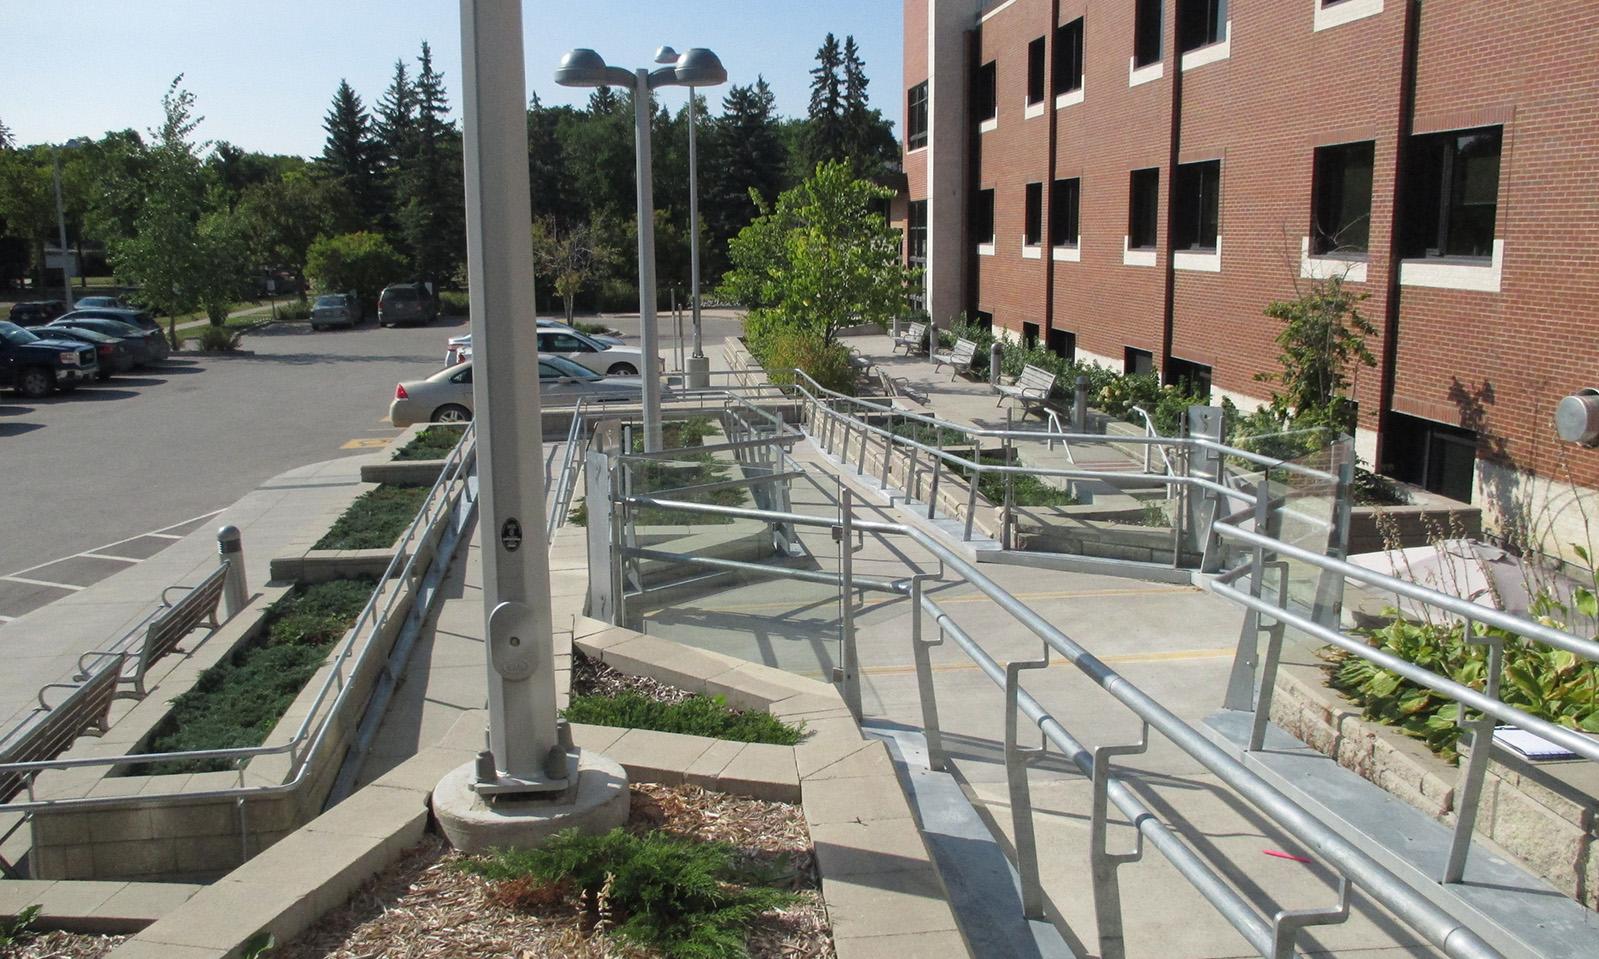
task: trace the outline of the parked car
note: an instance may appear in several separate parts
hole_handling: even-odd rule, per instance
[[[67,312],[65,304],[57,299],[36,301],[20,302],[13,305],[9,317],[9,321],[18,325],[27,327],[44,325]]]
[[[315,331],[332,326],[354,327],[361,322],[363,310],[356,295],[344,293],[320,294],[313,303],[310,318],[311,328]]]
[[[117,296],[109,296],[96,295],[77,298],[74,309],[106,308],[115,309],[128,309],[133,308]]]
[[[559,354],[593,372],[613,376],[635,376],[642,368],[642,353],[638,348],[608,345],[575,330],[539,328],[537,335],[539,354]]]
[[[469,333],[450,338],[447,342],[447,349],[445,357],[445,365],[452,365],[470,358],[471,350],[472,334]],[[541,318],[536,321],[539,329],[556,329],[574,332],[579,332],[569,325],[553,319]],[[598,343],[604,344],[608,347],[622,345],[624,341],[616,337],[605,335],[583,334]]]
[[[149,311],[132,308],[87,308],[78,309],[66,314],[58,319],[80,319],[85,318],[106,319],[134,326],[146,334],[154,359],[159,360],[167,358],[170,350],[160,325]]]
[[[101,381],[108,379],[115,373],[125,373],[135,366],[136,349],[125,338],[110,336],[90,329],[78,327],[50,325],[32,330],[35,334],[58,340],[72,340],[95,348],[99,370],[98,377]]]
[[[378,324],[383,327],[409,324],[422,325],[430,323],[437,317],[439,309],[437,300],[425,284],[419,283],[391,284],[381,292],[378,303]]]
[[[389,411],[390,422],[395,426],[402,427],[425,421],[450,422],[469,420],[473,414],[472,378],[473,363],[469,360],[441,370],[425,379],[398,383]],[[641,381],[638,377],[600,376],[560,356],[540,355],[538,359],[541,402],[548,406],[569,405],[584,397],[599,401],[626,402],[640,397]]]
[[[0,321],[0,387],[8,387],[29,398],[41,398],[56,390],[68,391],[99,376],[96,348],[73,341],[41,337],[14,323]]]
[[[35,328],[41,331],[56,329],[85,329],[121,340],[131,350],[134,366],[145,366],[157,360],[156,350],[151,346],[151,335],[130,325],[107,319],[85,317],[81,318],[62,318],[43,328]]]

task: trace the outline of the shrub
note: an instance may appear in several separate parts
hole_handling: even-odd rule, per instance
[[[692,696],[678,703],[664,703],[628,689],[615,695],[581,695],[572,697],[563,715],[571,722],[678,733],[750,743],[796,745],[802,737],[802,730],[764,713],[731,709],[721,696]]]
[[[420,511],[429,491],[427,486],[404,486],[384,484],[359,496],[312,548],[321,550],[384,549],[390,547]]]
[[[469,312],[469,293],[465,291],[441,291],[438,296],[439,305],[442,313],[449,316],[467,316]]]
[[[225,327],[207,325],[201,328],[198,339],[199,349],[214,352],[226,352],[236,350],[238,346],[238,334]]]
[[[1134,374],[1116,377],[1103,386],[1094,404],[1109,415],[1119,418],[1127,418],[1133,406],[1140,406],[1152,414],[1161,390],[1158,378],[1153,374]]]
[[[375,302],[382,289],[403,276],[406,267],[400,256],[382,235],[368,231],[320,237],[308,248],[306,270],[318,290],[353,290],[364,302]]]
[[[305,321],[310,319],[312,309],[309,303],[302,301],[293,300],[275,306],[276,318],[281,321]]]
[[[575,890],[589,918],[598,919],[603,910],[616,924],[612,933],[626,942],[658,950],[669,959],[736,959],[748,956],[743,932],[760,914],[792,902],[792,895],[773,888],[748,883],[753,876],[735,866],[735,849],[724,844],[700,842],[656,830],[634,835],[621,827],[595,837],[571,829],[558,833],[537,850],[502,850],[463,862],[461,869],[497,883],[515,883],[530,878],[557,892]]]
[[[856,374],[847,347],[839,343],[830,343],[810,334],[792,331],[783,331],[772,336],[762,362],[773,382],[782,384],[791,383],[794,377],[786,371],[792,368],[803,370],[823,388],[853,396]]]
[[[420,431],[403,447],[395,453],[393,460],[398,461],[430,460],[446,458],[460,441],[464,430],[458,428],[439,426],[431,426]]]

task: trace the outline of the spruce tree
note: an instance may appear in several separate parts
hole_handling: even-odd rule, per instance
[[[820,163],[848,157],[840,72],[843,65],[843,58],[838,42],[832,33],[828,33],[817,55],[817,66],[811,69],[812,82],[805,145],[805,158],[808,171]]]
[[[0,120],[0,149],[11,149],[15,145],[9,128],[5,126],[3,120]]]
[[[448,102],[442,74],[434,69],[429,43],[423,41],[419,58],[419,72],[411,93],[415,109],[411,152],[400,160],[396,199],[399,226],[416,278],[438,284],[452,280],[464,257],[464,212],[461,164],[462,160],[460,136],[447,117]]]
[[[707,241],[702,246],[706,275],[715,275],[727,266],[727,242],[754,219],[758,211],[750,191],[770,205],[788,184],[785,174],[789,159],[776,114],[775,96],[762,76],[751,86],[733,86],[724,98],[722,115],[703,129],[701,163],[701,208]]]
[[[396,60],[392,81],[378,103],[374,132],[379,148],[377,166],[380,173],[390,174],[411,156],[416,124],[416,93],[403,60]]]
[[[377,181],[376,162],[377,146],[373,139],[373,124],[360,98],[342,78],[323,123],[327,135],[322,154],[322,166],[350,195],[360,216],[369,224],[378,220],[383,211],[383,198]]]

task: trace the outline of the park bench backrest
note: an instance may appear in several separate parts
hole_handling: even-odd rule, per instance
[[[110,705],[115,695],[123,664],[123,655],[104,657],[80,684],[50,684],[39,691],[40,707],[13,737],[0,746],[0,764],[43,761],[54,758],[67,749],[82,732],[93,726],[98,736],[106,731]],[[20,772],[0,773],[0,801],[7,801],[27,784],[27,775]],[[45,691],[54,688],[65,688],[71,690],[62,701],[52,707],[46,703]]]
[[[927,325],[923,323],[911,323],[902,337],[910,342],[918,344],[924,341],[927,330]]]
[[[132,692],[123,694],[139,698],[145,696],[144,677],[150,666],[175,649],[183,638],[207,619],[213,628],[218,625],[217,610],[225,584],[229,561],[223,561],[195,587],[172,587],[163,593],[163,606],[146,626],[142,641],[137,646],[124,650],[130,655],[128,675],[123,678],[134,687]],[[124,649],[86,653],[80,657],[78,679],[87,674],[90,663],[97,663],[107,657],[121,654]],[[174,589],[186,589],[185,593],[175,603],[167,604],[166,594]]]
[[[1029,394],[1035,394],[1046,399],[1052,390],[1056,379],[1056,375],[1036,366],[1030,364],[1025,366],[1015,385]]]
[[[957,340],[952,352],[951,359],[955,364],[963,366],[969,365],[975,357],[977,350],[977,344],[973,341],[962,338]]]

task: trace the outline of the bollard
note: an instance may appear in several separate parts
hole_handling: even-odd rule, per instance
[[[228,564],[223,593],[224,614],[230,618],[243,608],[249,599],[244,562],[241,531],[235,526],[228,525],[220,528],[217,535],[219,555]]]
[[[1002,344],[997,340],[990,346],[989,369],[989,383],[994,384],[1000,383],[1001,371],[1001,359],[1003,351]]]
[[[900,328],[901,321],[900,316],[896,313],[892,318],[892,325],[891,329],[892,337],[897,341],[900,335]]]
[[[1080,373],[1075,379],[1075,391],[1073,411],[1073,431],[1080,434],[1087,432],[1087,405],[1088,377]]]

